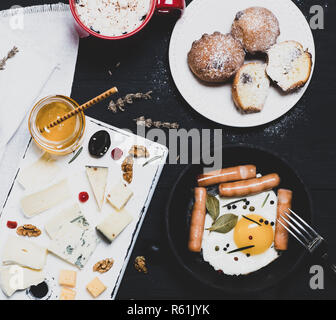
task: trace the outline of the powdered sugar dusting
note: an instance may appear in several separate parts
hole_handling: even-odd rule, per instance
[[[237,72],[237,71],[244,62],[245,54],[239,42],[238,42],[229,34],[224,35],[216,31],[214,34],[210,35],[205,34],[200,40],[194,42],[191,50],[189,54],[189,62],[196,71],[196,74],[200,73],[210,81],[225,81]]]
[[[275,15],[272,12],[265,8],[259,7],[252,7],[237,13],[235,20],[232,27],[232,33],[235,38],[241,41],[246,50],[252,53],[259,51],[264,52],[273,45],[280,34],[279,22]]]

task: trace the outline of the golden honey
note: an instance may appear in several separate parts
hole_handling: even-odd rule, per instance
[[[49,96],[39,101],[32,110],[29,119],[29,130],[36,144],[42,149],[50,153],[62,155],[72,152],[78,148],[82,140],[85,128],[85,117],[82,112],[64,121],[52,128],[47,128],[48,124],[60,118],[67,113],[75,109],[78,105],[75,101],[67,97],[58,95],[59,96]]]

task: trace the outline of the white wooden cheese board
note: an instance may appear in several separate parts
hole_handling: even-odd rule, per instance
[[[47,252],[46,262],[42,270],[50,291],[42,299],[59,300],[62,288],[59,284],[60,270],[72,270],[77,272],[77,279],[75,288],[70,288],[75,291],[77,300],[94,299],[85,286],[96,277],[104,283],[106,290],[96,298],[104,300],[115,298],[131,253],[168,154],[166,147],[128,132],[90,118],[86,116],[86,130],[82,151],[76,159],[69,164],[74,154],[56,158],[52,168],[40,166],[38,170],[41,174],[35,176],[30,173],[36,173],[36,167],[30,171],[26,169],[40,159],[43,153],[31,140],[28,145],[0,216],[0,264],[12,259],[19,265],[22,261],[17,262],[18,250],[9,239],[21,239],[53,251],[61,250],[59,242],[64,242],[68,239],[73,242],[76,236],[64,233],[66,223],[61,224],[59,215],[78,206],[81,213],[86,219],[89,224],[91,235],[98,244],[95,250],[93,244],[88,242],[86,252],[88,256],[83,269],[60,258],[50,251]],[[134,193],[124,208],[133,219],[110,244],[94,228],[110,215],[124,214],[114,209],[107,200],[100,211],[86,173],[85,166],[108,167],[106,194],[121,181],[126,184],[122,177],[121,165],[132,145],[141,145],[146,147],[150,154],[149,158],[135,158],[133,180],[127,187]],[[22,210],[21,200],[28,194],[34,194],[47,189],[56,190],[51,186],[60,185],[65,194],[63,182],[64,178],[69,189],[69,195],[62,198],[57,205],[31,217],[27,217]],[[108,152],[101,158],[93,158],[88,151],[88,143],[91,136],[99,130],[106,130],[111,136],[111,146]],[[16,221],[19,225],[32,224],[41,230],[42,234],[37,237],[19,236],[16,231],[7,227],[7,221]],[[93,267],[96,262],[107,258],[112,258],[114,263],[111,269],[105,273],[94,272]],[[29,289],[17,291],[9,297],[0,289],[0,299],[37,299],[29,293]],[[116,147],[120,148],[123,152],[123,156],[118,160],[111,159],[111,150]],[[79,193],[84,191],[88,192],[89,200],[82,204],[78,199]],[[55,244],[56,232],[59,238],[65,234],[67,239],[61,238]],[[144,166],[145,162],[155,157],[155,160]],[[13,252],[13,257],[4,257],[9,252]],[[19,180],[26,185],[28,191],[22,187]],[[34,265],[34,255],[28,257]],[[56,199],[52,196],[48,203],[52,202]],[[36,199],[34,204],[28,203],[36,208]],[[48,233],[45,227],[49,223]],[[59,230],[57,228],[57,223],[61,225]],[[2,282],[8,279],[3,276]],[[71,248],[75,253],[77,249]],[[44,176],[51,179],[43,179]]]

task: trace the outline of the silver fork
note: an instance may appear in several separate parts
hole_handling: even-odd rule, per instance
[[[307,250],[312,254],[316,255],[322,259],[325,265],[331,269],[336,276],[336,265],[332,263],[328,254],[328,247],[326,242],[323,237],[316,232],[311,226],[300,217],[292,210],[288,209],[291,215],[284,211],[280,216],[283,222],[279,219],[276,220]]]

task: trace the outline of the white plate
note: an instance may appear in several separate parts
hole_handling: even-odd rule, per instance
[[[53,184],[66,177],[68,179],[72,197],[63,203],[29,219],[24,216],[20,208],[20,200],[25,192],[16,179],[13,182],[13,186],[8,196],[3,210],[0,214],[0,266],[2,262],[3,246],[10,234],[16,236],[16,231],[7,228],[6,224],[8,220],[18,221],[18,225],[33,224],[42,230],[42,234],[37,238],[24,238],[46,248],[50,240],[44,228],[45,223],[65,208],[69,207],[74,203],[78,203],[82,211],[93,228],[99,223],[110,213],[115,210],[106,202],[101,212],[99,211],[85,172],[85,165],[105,166],[109,168],[109,184],[114,185],[122,179],[121,164],[131,146],[135,144],[145,145],[150,153],[150,158],[162,154],[161,160],[154,161],[144,167],[141,165],[149,159],[136,159],[134,163],[134,176],[130,187],[134,194],[124,208],[133,216],[133,220],[125,229],[111,244],[101,241],[84,268],[80,270],[50,253],[48,254],[47,261],[44,271],[47,281],[51,285],[50,299],[54,300],[59,298],[61,288],[58,284],[59,271],[63,269],[77,270],[76,300],[92,299],[85,286],[97,276],[108,288],[98,299],[114,299],[116,295],[134,245],[168,154],[167,148],[144,138],[86,117],[87,124],[82,153],[70,165],[68,162],[74,154],[57,158],[57,164],[62,170],[61,174],[49,184]],[[88,142],[93,133],[100,130],[109,131],[112,143],[110,149],[104,157],[97,159],[90,156],[88,152]],[[34,143],[30,142],[19,168],[24,168],[28,166],[41,156],[41,152]],[[104,274],[93,272],[92,267],[98,260],[112,257],[115,261],[111,270]],[[110,152],[116,145],[124,151],[123,157],[115,162],[111,157]],[[82,191],[87,191],[90,199],[85,203],[78,202],[78,194]],[[30,299],[25,290],[16,293],[9,299]],[[0,288],[0,300],[7,299]]]
[[[272,87],[262,112],[254,114],[242,115],[236,109],[233,102],[231,92],[231,83],[217,86],[207,86],[198,81],[188,67],[187,56],[193,41],[200,39],[204,33],[210,34],[216,31],[224,33],[230,32],[232,23],[237,12],[252,6],[259,6],[267,8],[273,12],[279,20],[281,32],[278,42],[289,40],[295,40],[301,43],[312,55],[314,69],[315,61],[315,48],[313,36],[310,27],[302,13],[291,0],[236,0],[232,1],[222,0],[193,0],[186,9],[182,18],[177,22],[171,38],[169,53],[169,57],[171,72],[176,85],[184,99],[199,113],[211,120],[224,125],[235,127],[251,127],[261,125],[277,119],[290,110],[300,99],[309,85],[310,79],[306,85],[297,92],[284,95],[276,88]]]

